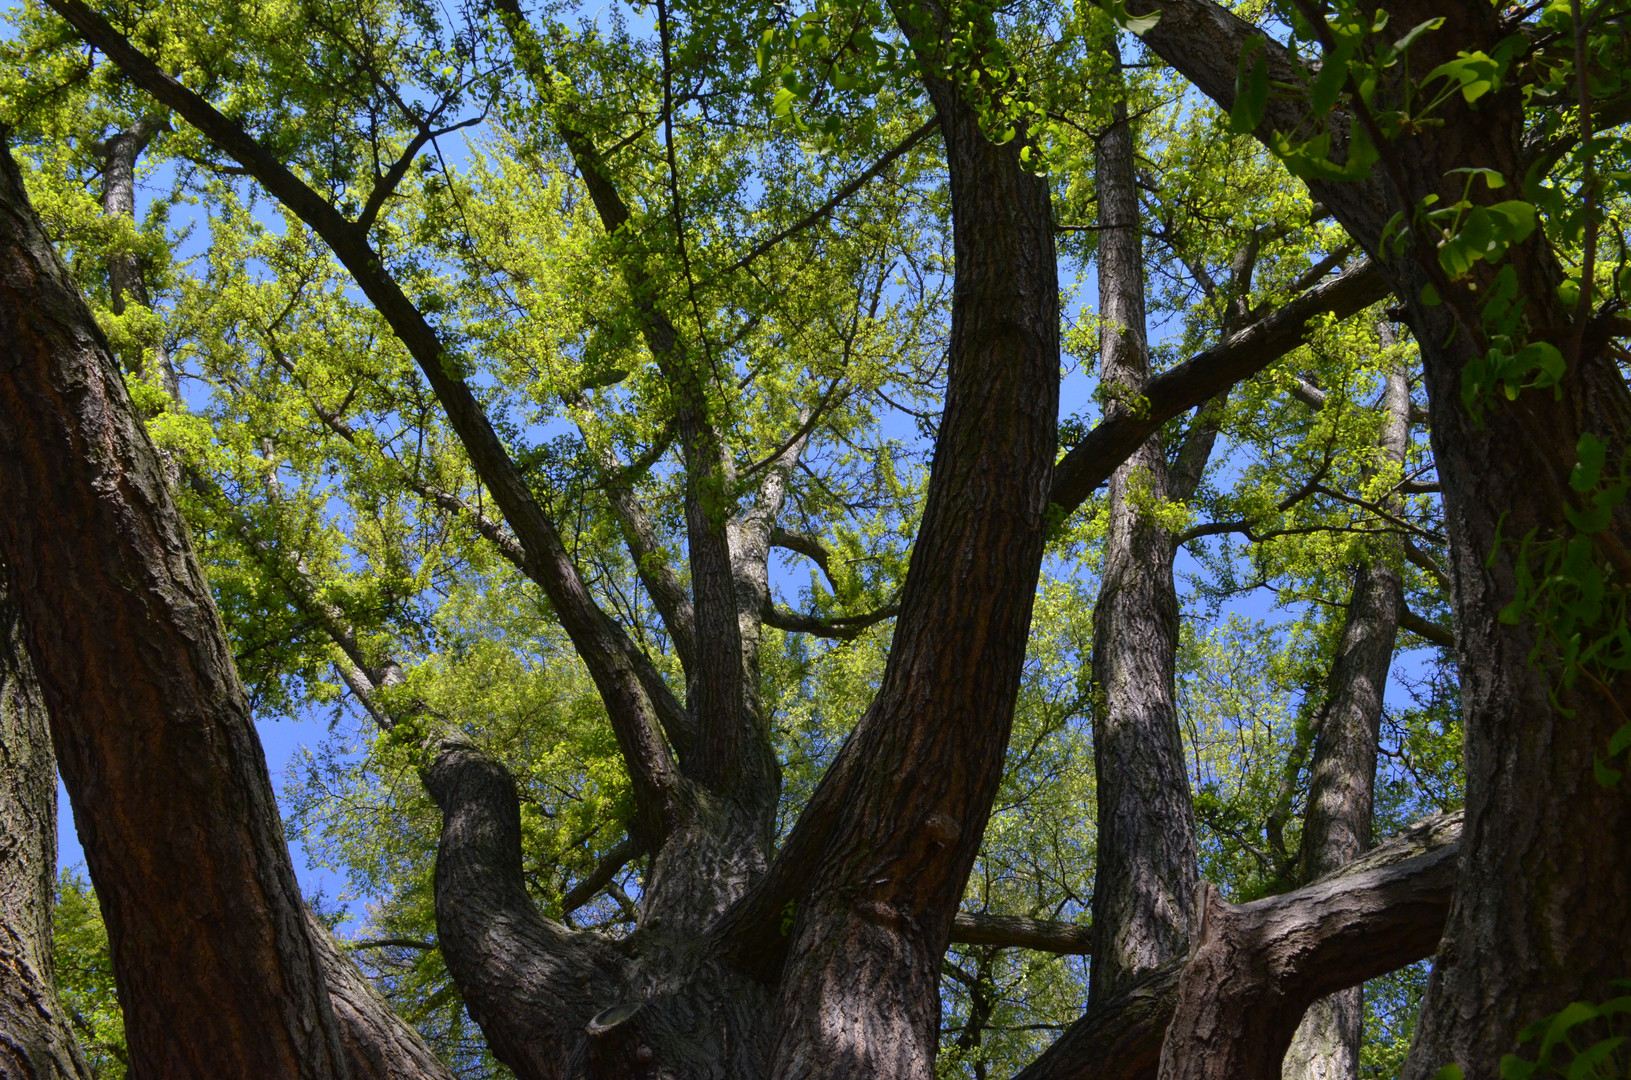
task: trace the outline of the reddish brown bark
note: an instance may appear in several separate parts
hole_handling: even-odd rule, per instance
[[[71,1032],[69,1012],[57,996],[52,961],[52,920],[56,879],[56,777],[46,710],[26,651],[19,615],[4,579],[0,577],[0,1077],[18,1080],[84,1080],[92,1075]]]
[[[344,1075],[338,1034],[312,947],[266,770],[221,625],[155,453],[133,411],[109,348],[33,215],[8,152],[0,157],[0,331],[11,344],[0,365],[0,499],[21,511],[0,515],[0,543],[50,716],[59,762],[109,931],[132,1065],[139,1074],[180,1077],[278,1073],[296,1078]]]

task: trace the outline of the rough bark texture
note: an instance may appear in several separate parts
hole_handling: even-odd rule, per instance
[[[1310,1001],[1430,955],[1438,943],[1454,882],[1457,850],[1445,848],[1400,863],[1329,879],[1290,893],[1239,906],[1225,902],[1214,885],[1204,884],[1196,946],[1183,973],[1161,1057],[1160,1080],[1268,1080],[1280,1074],[1282,1057]]]
[[[1314,719],[1314,750],[1299,862],[1299,879],[1307,881],[1324,875],[1357,858],[1370,846],[1375,777],[1384,696],[1403,605],[1402,584],[1394,563],[1399,557],[1399,540],[1391,537],[1358,566],[1337,653],[1330,672],[1326,699]],[[1355,986],[1316,1002],[1299,1026],[1284,1060],[1283,1080],[1351,1080],[1358,1075],[1360,1042],[1363,1030],[1362,988]],[[1382,407],[1383,429],[1378,442],[1379,460],[1402,466],[1409,446],[1410,388],[1402,370],[1389,371]]]
[[[341,947],[325,926],[308,909],[306,923],[309,937],[319,957],[347,1063],[350,1080],[457,1080],[451,1070],[434,1054],[417,1031],[396,1015],[389,1004]]]
[[[1140,505],[1168,498],[1168,470],[1160,436],[1153,433],[1112,475],[1109,493],[1109,521],[1100,591],[1094,613],[1093,675],[1099,697],[1092,714],[1099,822],[1092,917],[1095,938],[1091,964],[1090,1006],[1117,994],[1137,978],[1186,952],[1197,876],[1194,817],[1175,705],[1174,671],[1179,615],[1173,572],[1174,540]],[[1100,222],[1098,269],[1101,328],[1101,384],[1119,399],[1111,413],[1129,412],[1150,378],[1145,319],[1141,218],[1135,185],[1134,140],[1124,101],[1117,101],[1115,120],[1097,143],[1095,164]]]
[[[1100,1002],[1015,1080],[1151,1080],[1164,1056],[1181,1052],[1176,1044],[1163,1051],[1163,1043],[1178,1004],[1181,979],[1193,984],[1188,957],[1175,960],[1130,983],[1122,993]],[[1274,905],[1276,925],[1302,933],[1301,943],[1314,949],[1324,949],[1323,933],[1345,933],[1343,919],[1322,919],[1320,912],[1352,910],[1363,904],[1340,898],[1346,888],[1373,889],[1376,880],[1362,875],[1408,866],[1402,888],[1405,895],[1415,895],[1409,883],[1423,874],[1446,876],[1442,859],[1453,862],[1462,827],[1459,813],[1428,817],[1315,885],[1257,903]],[[1413,904],[1417,922],[1404,932],[1418,940],[1435,940],[1443,925],[1443,906]],[[1288,999],[1277,1006],[1297,1013],[1322,991],[1300,982],[1294,989],[1302,1005]],[[1252,904],[1236,910],[1263,911]],[[1384,880],[1398,882],[1400,878],[1384,874]],[[1246,956],[1242,971],[1254,962]],[[1276,1074],[1277,1062],[1264,1076]],[[1430,943],[1418,957],[1431,952]]]
[[[152,446],[134,413],[107,345],[33,215],[8,152],[0,159],[0,332],[11,345],[0,364],[0,501],[17,510],[0,517],[0,543],[50,716],[58,758],[109,932],[133,1069],[137,1076],[344,1075],[337,1031],[312,948],[266,769],[217,614]]]
[[[46,710],[26,650],[20,620],[4,580],[0,577],[0,1076],[10,1080],[82,1080],[91,1074],[71,1032],[69,1014],[56,995],[52,957],[52,921],[56,874],[56,776]]]
[[[1623,721],[1610,695],[1587,690],[1570,696],[1568,718],[1549,701],[1550,674],[1528,662],[1538,632],[1532,620],[1503,625],[1497,613],[1515,595],[1517,545],[1497,546],[1495,538],[1562,533],[1577,439],[1589,430],[1621,456],[1631,429],[1631,399],[1599,332],[1587,326],[1578,356],[1571,341],[1574,315],[1557,296],[1562,271],[1539,234],[1509,252],[1533,334],[1556,343],[1570,363],[1558,393],[1527,392],[1510,402],[1494,399],[1477,419],[1461,403],[1462,371],[1479,353],[1447,308],[1422,304],[1427,274],[1409,253],[1385,264],[1390,281],[1407,311],[1424,359],[1434,451],[1443,493],[1466,722],[1467,840],[1455,901],[1405,1075],[1418,1080],[1454,1061],[1470,1075],[1493,1075],[1521,1027],[1578,999],[1603,1000],[1631,968],[1631,938],[1621,929],[1631,898],[1631,802],[1592,781],[1592,760]],[[1470,106],[1451,94],[1441,124],[1403,139],[1365,183],[1310,185],[1354,239],[1373,251],[1394,211],[1432,194],[1450,202],[1461,195],[1461,178],[1451,168],[1485,167],[1516,178],[1527,170],[1519,89],[1510,85]],[[1164,13],[1145,41],[1226,109],[1232,103],[1240,45],[1258,30],[1205,0],[1166,0],[1132,7]],[[1495,9],[1483,4],[1384,3],[1393,26],[1410,26],[1444,15],[1444,26],[1423,38],[1412,55],[1412,70],[1426,70],[1463,50],[1490,49],[1506,34]],[[1273,98],[1258,134],[1294,130],[1300,117],[1296,101]],[[1604,536],[1625,551],[1631,528],[1624,506]],[[1270,42],[1271,81],[1287,73],[1288,57]]]
[[[984,136],[975,113],[949,84],[927,81],[948,152],[956,261],[947,391],[925,506],[880,692],[813,800],[819,816],[842,804],[843,826],[831,832],[811,865],[808,891],[798,904],[778,998],[772,1077],[932,1077],[937,1038],[939,965],[1000,777],[1018,688],[1040,562],[1056,434],[1059,340],[1057,276],[1047,184],[1020,165],[1020,139],[999,147]]]

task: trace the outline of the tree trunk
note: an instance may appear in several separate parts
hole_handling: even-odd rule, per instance
[[[1531,617],[1505,625],[1498,614],[1517,593],[1518,539],[1533,530],[1540,539],[1569,535],[1563,510],[1575,500],[1567,484],[1581,433],[1590,432],[1610,447],[1610,461],[1623,460],[1631,430],[1631,395],[1605,347],[1604,329],[1588,325],[1574,356],[1575,315],[1557,296],[1563,272],[1539,232],[1508,252],[1533,336],[1557,344],[1569,365],[1557,391],[1526,391],[1512,401],[1491,400],[1477,417],[1462,402],[1463,370],[1482,355],[1446,307],[1428,307],[1421,298],[1429,277],[1411,252],[1385,263],[1394,290],[1404,303],[1423,355],[1434,452],[1443,492],[1466,730],[1467,838],[1453,907],[1405,1075],[1421,1080],[1453,1061],[1471,1075],[1492,1075],[1524,1026],[1577,1000],[1604,1000],[1631,969],[1631,937],[1622,930],[1631,895],[1631,801],[1593,780],[1593,760],[1624,721],[1613,692],[1583,688],[1563,696],[1568,716],[1552,705],[1553,670],[1529,661],[1541,633]],[[1469,106],[1452,93],[1443,106],[1442,121],[1382,149],[1391,157],[1364,183],[1312,182],[1311,191],[1367,250],[1377,251],[1384,228],[1398,208],[1434,194],[1447,205],[1462,197],[1463,177],[1448,170],[1483,167],[1513,178],[1526,175],[1521,92],[1511,84]],[[1163,11],[1145,41],[1224,108],[1232,106],[1240,46],[1261,31],[1206,0],[1164,0],[1131,8]],[[1410,69],[1425,71],[1463,50],[1492,50],[1505,34],[1498,11],[1484,4],[1384,3],[1392,26],[1413,26],[1444,15],[1442,27],[1420,39]],[[1273,98],[1257,134],[1296,130],[1302,114],[1296,101]],[[1624,551],[1631,540],[1631,508],[1621,505],[1600,546]],[[1287,55],[1269,40],[1270,80],[1293,81]],[[1479,266],[1480,286],[1493,272]],[[1475,187],[1476,199],[1498,198]]]
[[[0,498],[14,510],[0,518],[0,543],[52,723],[54,741],[108,929],[133,1070],[139,1076],[283,1075],[313,1078],[344,1075],[338,1036],[312,947],[265,766],[217,614],[154,451],[136,417],[105,340],[37,224],[8,151],[0,162],[0,326],[11,345],[0,370]]]
[[[1093,710],[1098,832],[1092,922],[1095,937],[1091,963],[1090,1008],[1186,950],[1197,875],[1193,810],[1175,704],[1174,667],[1179,625],[1171,536],[1140,508],[1141,501],[1168,498],[1168,470],[1160,436],[1153,433],[1112,475],[1109,491],[1109,522],[1100,592],[1094,612],[1093,676],[1100,698]],[[1141,217],[1135,184],[1134,139],[1124,99],[1116,101],[1113,123],[1096,144],[1096,175],[1100,224],[1098,270],[1101,328],[1101,385],[1119,400],[1106,413],[1132,411],[1150,376],[1146,337]],[[1122,81],[1114,38],[1109,43],[1117,85]]]
[[[117,132],[90,147],[103,163],[102,209],[105,216],[135,218],[135,169],[140,156],[156,134],[169,128],[168,122],[156,114],[141,118],[127,130]],[[107,268],[111,308],[115,315],[123,314],[131,303],[150,310],[152,304],[140,258],[132,252],[121,252],[110,257]],[[153,344],[153,358],[159,367],[165,390],[172,399],[179,400],[179,382],[162,335]],[[139,345],[136,355],[127,359],[127,368],[140,375],[146,367]]]
[[[1301,843],[1299,880],[1307,881],[1322,876],[1357,858],[1370,847],[1376,767],[1384,697],[1402,610],[1402,583],[1395,567],[1401,545],[1397,537],[1385,537],[1368,558],[1359,563],[1338,649],[1328,681],[1327,697],[1314,720],[1314,752]],[[1355,985],[1314,1003],[1297,1029],[1283,1063],[1283,1080],[1356,1080],[1364,1018],[1362,988]],[[1383,428],[1378,446],[1380,460],[1395,465],[1404,464],[1409,442],[1410,395],[1404,372],[1396,367],[1388,373],[1383,404]]]
[[[155,454],[134,412],[110,349],[35,219],[9,151],[0,154],[0,330],[13,345],[0,367],[0,499],[20,510],[0,517],[0,545],[18,606],[109,935],[133,1076],[209,1077],[241,1075],[447,1077],[401,1021],[356,985],[361,974],[325,940],[313,940],[298,892],[264,762],[218,617]],[[339,1023],[330,1004],[329,985],[343,1000]]]
[[[92,1075],[71,1032],[69,1013],[57,997],[54,978],[52,923],[56,877],[56,777],[46,710],[27,654],[18,613],[4,580],[0,577],[0,1077],[18,1080],[87,1080]]]
[[[1048,491],[1056,445],[1059,338],[1057,270],[1047,183],[1020,163],[1021,138],[998,147],[982,131],[977,113],[948,82],[926,79],[947,147],[956,261],[947,391],[922,521],[880,692],[801,818],[842,818],[806,865],[808,891],[799,899],[777,1001],[777,1035],[771,1077],[932,1077],[939,1024],[938,983],[955,913],[999,783],[1020,679],[1043,543]],[[794,836],[786,847],[798,856],[805,841]]]

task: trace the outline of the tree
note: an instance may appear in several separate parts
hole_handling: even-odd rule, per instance
[[[1358,868],[1241,906],[1190,900],[1197,842],[1176,722],[1176,547],[1308,510],[1313,495],[1360,508],[1384,531],[1411,526],[1385,493],[1306,489],[1195,531],[1171,515],[1194,500],[1233,386],[1301,344],[1318,314],[1349,314],[1381,296],[1381,275],[1365,260],[1328,279],[1344,256],[1307,258],[1275,311],[1250,302],[1260,233],[1236,238],[1229,282],[1210,291],[1221,325],[1191,359],[1154,376],[1143,341],[1146,275],[1140,266],[1135,145],[1122,68],[1094,90],[1119,113],[1095,144],[1104,369],[1117,403],[1056,463],[1058,296],[1054,195],[1037,162],[1064,152],[1042,99],[1070,93],[1071,75],[1027,54],[1029,31],[913,7],[860,12],[854,55],[873,55],[891,17],[906,51],[850,72],[818,58],[820,35],[770,33],[760,43],[793,56],[770,108],[868,162],[809,210],[719,178],[763,163],[802,176],[798,134],[725,114],[740,60],[701,47],[721,36],[748,56],[733,14],[658,7],[655,48],[645,54],[504,6],[429,49],[392,35],[412,8],[310,14],[322,61],[287,54],[278,28],[229,12],[225,26],[268,56],[258,113],[221,94],[221,60],[185,21],[140,26],[141,49],[76,0],[53,0],[54,11],[191,132],[187,152],[207,168],[248,173],[312,234],[281,245],[290,272],[260,291],[229,274],[218,298],[294,388],[291,414],[345,454],[349,501],[371,515],[361,550],[382,569],[372,590],[314,537],[321,487],[285,494],[283,470],[246,448],[225,486],[201,469],[179,474],[210,539],[247,559],[242,626],[272,608],[302,627],[303,644],[272,663],[314,679],[327,661],[443,811],[434,882],[437,952],[495,1054],[519,1074],[927,1075],[934,1067],[942,960],[949,942],[1079,949],[1082,927],[958,913],[1002,778],[1048,532],[1109,480],[1109,565],[1091,652],[1106,694],[1097,756],[1101,820],[1144,822],[1129,835],[1100,831],[1092,1007],[1027,1074],[1058,1076],[1105,1058],[1132,1076],[1153,1070],[1170,1016],[1163,1072],[1278,1058],[1312,998],[1430,953],[1447,904],[1445,831],[1429,829]],[[578,881],[552,920],[537,910],[515,765],[409,676],[404,633],[425,570],[400,555],[456,536],[459,565],[517,576],[492,594],[543,596],[604,714],[623,777],[607,786],[621,828],[576,853]],[[221,888],[274,873],[283,892],[240,928],[283,927],[280,950],[248,968],[303,988],[216,1006],[242,1022],[275,1004],[312,1043],[269,1050],[314,1073],[362,1058],[354,1026],[395,1031],[373,1004],[345,1014],[328,939],[302,923],[225,649],[209,615],[176,638],[216,642],[206,670],[222,691],[194,710],[235,738],[236,751],[192,771],[219,788],[174,822],[88,839],[139,1067],[155,1069],[170,1050],[150,1019],[179,988],[195,993],[223,973],[204,956],[126,975],[132,953],[159,940],[159,894],[129,882],[129,863],[238,790],[260,801],[218,819],[246,833]],[[883,282],[910,213],[882,199],[887,229],[825,225],[868,182],[913,167],[939,130],[954,256],[943,399],[922,505],[899,499],[911,553],[874,534],[848,552],[901,569],[865,581],[820,539],[782,523],[790,499],[820,522],[844,496],[797,479],[824,438],[841,444],[861,413],[844,398],[887,394]],[[892,635],[840,750],[799,773],[779,752],[765,690],[779,630],[847,637],[893,617]],[[1354,855],[1322,840],[1330,777],[1369,788],[1376,695],[1341,726],[1331,720],[1392,648],[1340,648],[1316,739],[1302,882]],[[421,164],[464,105],[505,118],[518,163],[481,165],[495,185],[572,170],[587,201],[478,204],[470,181]],[[34,569],[48,543],[38,518],[15,525],[4,556],[32,576],[22,593],[35,657],[48,656],[60,589],[108,602],[129,565],[155,565],[151,551],[88,553],[105,586]],[[559,348],[528,325],[558,285],[512,238],[543,226],[592,251],[573,286],[605,295],[585,347]],[[521,402],[570,410],[585,450],[570,466],[517,425],[488,377],[527,370]],[[563,920],[644,858],[634,930],[616,943]],[[808,557],[832,585],[814,616],[785,611],[773,596],[768,561],[775,545]],[[364,359],[390,375],[337,382],[306,358],[341,326],[367,328]],[[128,411],[107,413],[143,474],[174,551],[186,543]],[[1483,430],[1441,421],[1432,347],[1425,345],[1438,455],[1465,455]],[[850,143],[843,134],[840,76],[884,101]],[[968,974],[970,1025],[978,1033],[993,1009],[989,957]],[[87,768],[117,752],[88,721],[63,744]],[[728,222],[768,209],[777,224],[741,256]],[[1122,717],[1165,749],[1149,763],[1115,750]],[[1349,204],[1316,188],[1347,228],[1403,279]],[[1157,49],[1199,48],[1172,9],[1148,36]],[[1255,971],[1244,995],[1205,1012],[1217,979]],[[1117,665],[1141,649],[1157,678],[1118,688]],[[1158,880],[1164,903],[1116,905],[1115,888]],[[369,305],[337,289],[315,300],[332,255]],[[1491,600],[1471,617],[1458,594],[1458,636],[1497,625]],[[1154,599],[1118,610],[1117,575],[1147,582]],[[380,452],[397,417],[421,437],[412,453]],[[1546,690],[1524,654],[1504,654],[1503,676]],[[1457,565],[1481,565],[1474,538],[1451,516]],[[93,642],[56,650],[57,694]],[[100,815],[153,796],[135,788],[91,799]],[[196,1067],[232,1070],[229,1049],[198,1041]],[[1393,601],[1391,556],[1373,553],[1378,603]],[[169,692],[134,710],[150,722],[189,699]],[[110,262],[112,308],[142,280]],[[59,341],[39,348],[39,371],[82,355]],[[45,424],[72,411],[61,401],[12,411]],[[22,226],[21,265],[43,265],[42,240]],[[1134,836],[1160,836],[1169,856],[1136,858]],[[807,287],[780,291],[749,279],[769,268]],[[784,768],[805,788],[785,828]],[[1353,836],[1369,831],[1368,808],[1340,812]],[[834,98],[800,80],[824,62]],[[20,422],[15,445],[57,445]],[[75,308],[70,332],[94,342],[88,315]],[[1168,237],[1175,251],[1201,251],[1211,238]],[[59,457],[51,465],[67,491],[77,464]],[[470,269],[470,285],[447,288],[447,268]],[[195,568],[192,611],[211,610]],[[1355,602],[1352,622],[1387,627]],[[624,112],[655,118],[625,135]],[[644,597],[625,603],[618,574]]]

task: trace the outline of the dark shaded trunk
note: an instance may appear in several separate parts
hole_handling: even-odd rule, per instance
[[[339,1029],[350,1080],[456,1080],[455,1075],[434,1053],[415,1029],[397,1016],[388,1002],[341,947],[329,930],[307,909],[307,932],[323,968],[325,984]]]
[[[58,758],[109,932],[132,1067],[138,1075],[175,1077],[266,1074],[306,1077],[344,1075],[338,1036],[312,948],[264,762],[218,617],[158,463],[104,340],[30,210],[8,152],[0,163],[0,327],[11,346],[0,367],[0,496],[14,511],[0,517],[0,543],[51,719]]]
[[[1357,569],[1339,646],[1328,680],[1326,699],[1313,719],[1314,739],[1308,801],[1304,816],[1298,878],[1304,881],[1316,879],[1354,860],[1370,847],[1376,770],[1384,697],[1402,610],[1402,584],[1396,566],[1401,545],[1396,537],[1386,537]],[[1298,1028],[1284,1061],[1283,1080],[1352,1080],[1357,1077],[1363,1022],[1362,987],[1355,986],[1315,1002]],[[1394,465],[1404,464],[1409,438],[1410,396],[1405,374],[1396,368],[1388,373],[1382,406],[1383,428],[1378,444],[1379,460]]]
[[[880,692],[811,802],[817,827],[841,805],[842,821],[810,855],[807,892],[799,899],[778,997],[772,1077],[930,1077],[937,1048],[939,966],[1001,775],[1021,672],[1040,561],[1056,434],[1059,346],[1057,273],[1047,184],[1020,164],[1021,139],[997,147],[983,133],[976,113],[948,83],[928,79],[948,156],[956,264],[947,390],[924,511]],[[786,846],[797,855],[804,841],[795,837]]]
[[[54,978],[52,924],[56,876],[56,776],[46,710],[26,651],[20,619],[4,579],[0,577],[0,1077],[18,1080],[81,1080],[92,1075],[71,1032],[69,1012],[57,997]]]
[[[1332,913],[1366,912],[1365,918],[1387,919],[1376,901],[1383,890],[1408,901],[1414,914],[1407,924],[1385,929],[1382,920],[1371,924],[1381,936],[1395,931],[1417,942],[1421,951],[1401,964],[1428,954],[1442,927],[1448,899],[1447,861],[1452,863],[1461,832],[1461,815],[1445,814],[1424,819],[1327,878],[1290,893],[1241,906],[1225,905],[1225,911],[1239,913],[1245,924],[1269,924],[1299,937],[1301,946],[1354,967],[1353,923]],[[1175,959],[1132,982],[1119,994],[1102,1000],[1015,1080],[1152,1080],[1165,1057],[1179,1048],[1162,1046],[1180,1003],[1181,984],[1192,1010],[1218,995],[1220,988],[1206,986],[1200,969],[1189,963],[1201,954],[1198,948],[1192,957]],[[1297,969],[1281,990],[1273,982],[1296,969],[1295,957],[1290,967],[1272,934],[1255,942],[1263,947],[1262,960],[1254,959],[1255,948],[1242,949],[1241,969],[1258,968],[1250,993],[1263,993],[1280,1015],[1289,1013],[1292,1027],[1305,1007],[1323,991],[1314,984],[1320,976]],[[1263,1075],[1277,1074],[1277,1056]],[[1382,940],[1377,947],[1383,951],[1397,947]]]
[[[264,762],[217,614],[157,458],[129,400],[109,348],[30,209],[10,152],[0,154],[0,328],[13,345],[0,367],[0,496],[17,511],[0,518],[0,542],[82,839],[108,931],[134,1076],[447,1077],[412,1032],[360,984],[361,974],[324,936],[316,940],[300,900]],[[343,999],[336,1018],[328,988]]]
[[[1091,1004],[1112,997],[1136,979],[1186,951],[1197,875],[1193,810],[1175,706],[1174,668],[1180,619],[1173,573],[1174,542],[1141,505],[1169,498],[1168,470],[1160,436],[1153,433],[1111,476],[1103,574],[1094,615],[1093,674],[1098,696],[1092,715],[1097,778],[1097,853],[1092,905]],[[1124,100],[1119,100],[1112,125],[1098,140],[1095,161],[1100,224],[1098,266],[1101,330],[1101,386],[1115,398],[1109,415],[1132,411],[1150,377],[1145,318],[1141,217],[1135,184],[1134,139]],[[1114,82],[1121,83],[1118,54]]]
[[[1558,391],[1524,391],[1515,401],[1491,400],[1479,419],[1462,403],[1463,370],[1482,354],[1447,308],[1421,302],[1430,277],[1410,252],[1385,264],[1389,279],[1406,308],[1424,359],[1434,452],[1443,492],[1466,725],[1467,837],[1454,905],[1429,988],[1406,1075],[1417,1080],[1454,1061],[1470,1075],[1493,1075],[1523,1026],[1576,1000],[1604,1000],[1631,968],[1631,938],[1622,927],[1631,904],[1631,801],[1593,782],[1593,760],[1624,721],[1612,692],[1585,688],[1564,696],[1567,718],[1551,702],[1552,671],[1529,662],[1540,632],[1532,618],[1504,625],[1497,615],[1516,594],[1518,545],[1496,538],[1567,536],[1568,479],[1580,434],[1590,431],[1610,447],[1611,461],[1623,458],[1631,428],[1631,398],[1598,330],[1588,327],[1574,356],[1574,315],[1557,296],[1562,271],[1539,233],[1508,252],[1533,336],[1556,343],[1569,365]],[[1514,179],[1526,174],[1519,89],[1510,85],[1469,106],[1452,93],[1443,106],[1443,123],[1402,139],[1365,183],[1311,183],[1311,189],[1356,240],[1374,252],[1394,211],[1432,194],[1449,203],[1461,197],[1463,178],[1448,170],[1482,166]],[[1132,7],[1164,12],[1145,42],[1227,110],[1232,104],[1240,45],[1258,30],[1205,0],[1166,0]],[[1491,50],[1505,35],[1496,9],[1477,3],[1443,5],[1385,4],[1392,26],[1410,26],[1444,15],[1444,25],[1418,42],[1411,69],[1424,71],[1464,50]],[[1273,99],[1258,133],[1295,130],[1301,117],[1295,100]],[[1631,536],[1631,511],[1622,505],[1599,546],[1624,551]],[[1289,76],[1289,59],[1270,42],[1271,80]]]

